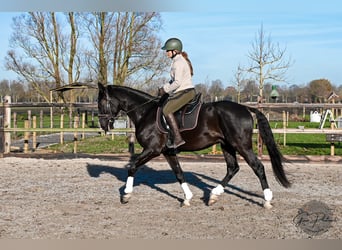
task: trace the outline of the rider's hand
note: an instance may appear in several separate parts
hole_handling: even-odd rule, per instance
[[[158,96],[162,96],[167,93],[165,91],[163,88],[159,88],[158,91]]]

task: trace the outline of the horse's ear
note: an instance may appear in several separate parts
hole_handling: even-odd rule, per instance
[[[105,91],[105,87],[102,83],[98,82],[98,88],[100,93],[106,92]]]

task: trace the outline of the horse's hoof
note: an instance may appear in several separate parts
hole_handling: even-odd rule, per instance
[[[266,201],[264,204],[264,208],[269,209],[271,209],[273,207],[270,201]]]
[[[208,202],[208,206],[210,206],[214,204],[218,201],[218,197],[220,196],[213,194],[211,194]]]
[[[185,199],[181,204],[182,207],[190,207],[190,200]]]
[[[127,204],[129,201],[131,197],[131,194],[124,194],[126,195],[122,195],[121,198],[121,203],[123,204]]]

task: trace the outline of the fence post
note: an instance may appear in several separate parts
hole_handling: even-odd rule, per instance
[[[17,128],[17,114],[15,111],[13,114],[13,128]],[[17,139],[16,138],[17,133],[15,130],[13,133],[13,138]]]
[[[27,117],[29,118],[26,118],[30,121],[30,125],[31,127],[32,115],[32,111],[30,110],[27,111]]]
[[[3,158],[4,148],[4,125],[3,127],[4,123],[4,105],[2,102],[2,105],[0,107],[0,158]]]
[[[40,110],[40,128],[43,128],[43,110]]]
[[[333,156],[335,155],[335,143],[333,142],[331,142],[330,147],[330,155]],[[334,130],[335,129],[335,125],[334,121],[331,121],[330,126],[331,126],[331,130]]]
[[[53,109],[54,108],[50,107],[50,128],[53,128],[54,127],[53,120]]]
[[[34,131],[32,134],[33,134],[32,137],[32,147],[33,151],[35,151],[37,147],[37,132]],[[32,116],[32,128],[35,128],[33,129],[37,128],[36,116]]]
[[[64,127],[64,115],[62,112],[60,120],[60,128],[63,129]],[[60,133],[60,144],[63,145],[64,141],[64,133],[62,130]]]
[[[284,134],[283,145],[286,146],[286,113],[287,112],[283,111],[283,128],[284,132],[283,136]]]
[[[85,113],[82,113],[82,128],[85,128],[85,117],[86,119]],[[82,138],[81,136],[82,140],[85,139],[85,133],[83,130],[82,134]]]
[[[11,97],[9,96],[5,96],[4,99],[4,122],[3,127],[6,128],[11,128],[11,110],[10,106],[11,102]],[[6,132],[5,134],[4,132],[4,153],[8,153],[10,152],[11,140],[11,136],[10,132]]]
[[[69,127],[72,128],[72,114],[73,114],[72,110],[72,106],[70,104],[69,111]]]
[[[29,138],[30,132],[24,132],[24,153],[28,153],[29,145]],[[25,129],[30,127],[30,122],[29,120],[25,120],[24,123],[24,127]]]
[[[77,153],[77,142],[78,134],[75,130],[74,135],[74,144],[73,153]],[[76,128],[78,128],[79,120],[79,116],[75,116],[74,121],[74,128],[78,129]]]
[[[93,110],[92,109],[91,116],[91,127],[95,127],[95,123],[94,118],[95,115]]]

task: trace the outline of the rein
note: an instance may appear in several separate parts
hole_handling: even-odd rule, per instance
[[[127,111],[126,110],[126,114],[127,114],[145,105],[158,99],[160,98],[158,97],[154,97],[156,98],[152,98],[152,99],[141,104],[135,107],[134,108]]]
[[[106,118],[110,121],[114,122],[114,121],[116,117],[112,114],[111,109],[111,98],[108,93],[108,91],[106,88],[107,109],[109,110],[110,114],[98,114],[98,117],[101,118]],[[134,108],[127,111],[126,110],[126,114],[127,114],[147,104],[159,99],[159,97],[155,97],[135,107]]]

